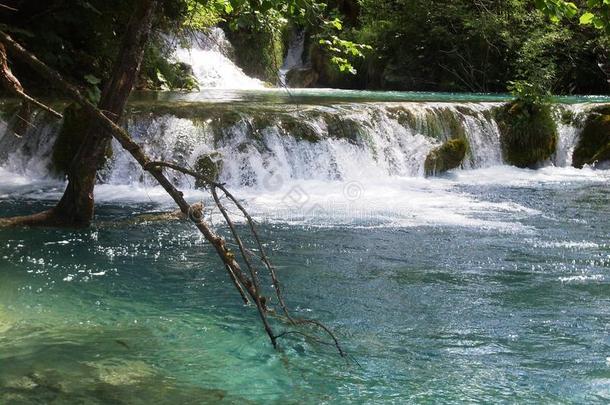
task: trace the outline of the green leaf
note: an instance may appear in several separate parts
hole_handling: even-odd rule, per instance
[[[95,86],[101,82],[101,79],[98,78],[93,75],[89,74],[84,76],[85,81],[90,84]]]
[[[589,12],[587,12],[580,16],[580,24],[584,25],[588,25],[591,24],[595,16],[591,13]]]
[[[594,17],[593,20],[593,24],[596,29],[603,29],[604,27],[604,23],[602,19],[598,17]]]

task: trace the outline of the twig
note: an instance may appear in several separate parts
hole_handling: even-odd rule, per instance
[[[0,8],[8,10],[9,11],[16,12],[20,11],[17,9],[4,4],[0,3]]]

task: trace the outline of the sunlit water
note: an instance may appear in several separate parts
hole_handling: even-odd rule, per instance
[[[294,335],[280,341],[280,350],[273,350],[253,308],[243,306],[216,255],[187,221],[142,221],[138,215],[173,210],[172,202],[116,149],[112,168],[104,171],[107,181],[96,188],[96,224],[88,230],[28,229],[0,230],[0,404],[9,403],[313,403],[608,403],[610,396],[610,171],[569,168],[569,157],[577,131],[564,127],[557,156],[538,171],[502,166],[493,123],[478,117],[485,105],[450,108],[461,114],[474,154],[468,166],[435,178],[423,178],[420,168],[427,152],[440,141],[412,128],[400,128],[380,106],[356,109],[332,107],[360,125],[381,153],[413,162],[373,159],[364,146],[327,138],[314,145],[280,137],[271,126],[262,139],[270,153],[228,155],[250,132],[229,133],[221,145],[229,159],[222,174],[254,216],[282,280],[288,304],[296,313],[323,321],[336,332],[350,358],[342,359],[332,348],[313,344]],[[0,215],[5,216],[35,212],[52,206],[63,193],[64,182],[44,173],[49,146],[42,141],[33,155],[11,154],[0,166]],[[210,133],[183,120],[167,117],[148,126],[131,124],[152,153],[187,156],[202,145],[211,148]],[[375,93],[302,93],[303,101],[337,103],[337,96],[357,95],[370,102]],[[190,202],[203,200],[211,208],[206,192],[193,189],[185,179],[176,179]],[[258,96],[269,102],[279,92],[235,100],[226,91],[222,103],[255,102]],[[221,233],[227,233],[217,212],[207,209],[207,217]],[[243,180],[238,174],[246,168],[254,173]],[[493,100],[463,97],[469,103]],[[274,319],[274,328],[282,331],[286,326]],[[416,112],[429,107],[406,106]],[[398,102],[393,93],[385,101]]]
[[[244,308],[213,252],[185,222],[129,223],[132,214],[160,210],[170,204],[153,189],[112,198],[111,185],[97,192],[101,201],[95,228],[78,232],[51,229],[1,231],[0,312],[0,403],[40,401],[117,403],[242,401],[291,403],[508,401],[606,403],[610,398],[610,258],[608,172],[550,168],[537,172],[501,167],[471,171],[456,171],[440,179],[396,179],[394,196],[377,195],[374,186],[363,185],[357,200],[345,193],[346,183],[326,184],[325,197],[317,194],[315,184],[299,184],[322,207],[325,200],[338,211],[306,212],[274,193],[259,196],[240,190],[262,222],[261,228],[283,282],[290,307],[322,320],[334,329],[354,360],[344,361],[331,350],[294,338],[282,341],[280,351],[272,350],[252,308]],[[53,186],[46,184],[20,184],[17,178],[13,185],[3,181],[1,208],[3,215],[33,212],[51,203],[30,197]]]

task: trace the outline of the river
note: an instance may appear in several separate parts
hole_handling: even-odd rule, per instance
[[[221,178],[246,205],[260,224],[261,233],[284,285],[287,302],[297,313],[325,321],[338,335],[350,357],[344,360],[329,348],[294,337],[281,341],[281,350],[273,350],[252,308],[244,307],[213,251],[185,221],[134,221],[135,215],[173,210],[170,199],[115,145],[113,158],[100,174],[95,225],[87,230],[30,229],[0,230],[0,403],[363,403],[496,402],[607,403],[610,399],[610,170],[572,169],[570,156],[578,137],[578,127],[559,119],[567,111],[575,118],[606,98],[567,98],[556,107],[560,141],[556,155],[537,170],[513,168],[503,163],[492,109],[507,100],[507,96],[298,90],[291,92],[261,89],[245,91],[209,90],[198,93],[137,94],[132,100],[125,126],[155,156],[193,166],[200,155],[218,152]],[[40,115],[26,137],[16,138],[6,130],[0,138],[0,212],[3,216],[30,213],[52,206],[63,190],[64,181],[49,171],[50,149],[58,127]],[[459,128],[471,145],[464,166],[437,177],[424,177],[422,164],[428,152]],[[209,198],[186,178],[175,177],[190,202]],[[218,212],[209,211],[208,218],[224,233]]]

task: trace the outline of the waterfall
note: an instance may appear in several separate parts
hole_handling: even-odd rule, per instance
[[[469,148],[461,169],[481,169],[503,164],[498,127],[492,112],[499,103],[443,103],[388,102],[384,103],[343,103],[327,105],[258,104],[239,103],[180,105],[164,105],[163,113],[153,113],[156,105],[140,105],[129,114],[125,124],[134,138],[144,146],[145,151],[156,159],[170,160],[193,167],[200,157],[213,153],[221,163],[220,179],[233,187],[267,187],[273,183],[307,180],[327,182],[332,181],[359,181],[364,178],[387,179],[398,177],[424,177],[424,160],[430,151],[452,137],[463,136],[468,140]],[[34,178],[48,177],[52,145],[60,123],[46,123],[44,114],[38,114],[27,134],[22,138],[15,137],[3,121],[0,130],[0,165],[4,170]],[[114,155],[100,175],[102,183],[149,186],[154,184],[142,171],[127,152],[114,144]],[[576,127],[558,122],[559,138],[557,151],[551,163],[557,166],[569,166],[579,131]],[[585,114],[588,105],[560,107],[574,114]],[[192,188],[192,184],[185,182],[181,187]]]
[[[314,180],[319,181],[351,181],[365,178],[424,177],[423,165],[427,155],[435,147],[462,132],[470,146],[462,169],[480,169],[503,164],[498,127],[491,112],[499,103],[361,103],[324,106],[282,106],[249,108],[244,106],[211,107],[198,112],[197,119],[181,118],[172,114],[153,116],[142,114],[131,116],[128,127],[137,139],[146,140],[146,150],[157,158],[176,161],[193,167],[199,157],[214,152],[222,156],[221,180],[233,186],[251,186],[256,188],[274,181]],[[134,173],[140,173],[136,165],[124,151],[118,151],[106,174],[107,181],[115,183],[128,183],[141,180],[133,179]],[[571,153],[577,139],[578,129],[560,124],[558,149],[553,163],[559,166],[569,165]]]
[[[579,138],[580,129],[572,124],[563,123],[561,119],[558,119],[557,125],[559,136],[557,148],[555,155],[553,157],[553,162],[556,166],[563,167],[572,165],[572,156]],[[577,104],[575,105],[563,105],[563,112],[577,119],[583,119],[583,117],[586,113],[587,107],[582,105]]]
[[[38,112],[29,118],[28,128],[25,134],[21,136],[13,132],[12,127],[19,118],[15,116],[7,122],[0,120],[0,168],[12,173],[32,179],[41,179],[49,177],[49,168],[51,164],[52,148],[61,124],[54,119],[50,121],[46,113]]]
[[[229,57],[232,52],[232,46],[226,38],[222,29],[214,27],[207,32],[193,33],[189,47],[178,47],[175,52],[175,60],[192,66],[194,75],[198,81],[200,88],[241,89],[259,89],[264,87],[263,82],[248,76],[237,66],[233,62]]]
[[[305,39],[305,31],[301,29],[293,31],[285,59],[279,71],[279,79],[280,85],[285,86],[286,84],[286,75],[291,69],[301,67],[303,64],[303,58]]]

